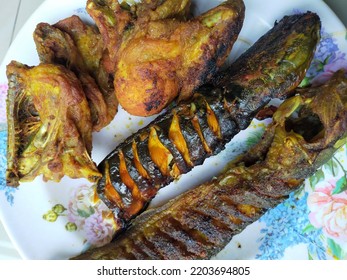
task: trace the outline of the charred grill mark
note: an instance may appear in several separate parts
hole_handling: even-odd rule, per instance
[[[239,130],[223,105],[222,91],[208,95],[207,91],[205,95],[197,94],[192,103],[184,103],[173,111],[163,115],[160,119],[128,139],[114,152],[109,155],[98,167],[106,174],[98,184],[97,189],[101,199],[105,200],[107,206],[124,222],[128,221],[132,215],[136,215],[157,192],[162,187],[203,162],[207,157],[220,151],[224,146]]]
[[[180,247],[173,243],[173,238],[172,240],[171,235],[160,231],[160,227],[155,227],[157,228],[156,233],[151,235],[147,235],[147,238],[148,242],[151,242],[152,246],[158,251],[161,257],[161,259],[174,259],[182,255],[182,250],[181,252]]]
[[[163,239],[167,242],[163,244],[163,248],[167,247],[167,244],[169,244],[169,250],[168,248],[169,253],[166,258],[167,259],[171,259],[186,258],[189,254],[184,243],[180,242],[176,239],[174,237],[171,232],[168,232],[160,227],[158,227],[159,233],[160,235],[165,237],[165,239]]]
[[[195,207],[193,208],[195,212],[199,215],[203,215],[208,216],[212,219],[212,222],[216,224],[219,227],[225,229],[229,229],[234,227],[235,225],[233,221],[232,223],[232,220],[228,218],[228,215],[223,215],[226,214],[220,211],[212,205],[207,205],[209,206],[205,208],[199,207]]]
[[[149,235],[145,233],[143,233],[143,235],[141,237],[144,248],[147,248],[147,251],[151,252],[152,257],[154,254],[154,258],[152,259],[163,259],[163,256],[160,250],[158,250],[157,246],[151,241]]]
[[[131,259],[141,259],[143,260],[147,258],[149,256],[143,250],[141,244],[136,243],[134,240],[131,240],[127,245],[125,250],[130,254]]]
[[[169,216],[167,220],[163,221],[160,225],[160,231],[167,233],[173,239],[173,243],[178,245],[182,251],[185,256],[204,255],[205,253],[204,249],[202,248],[201,243],[193,238],[189,232],[182,227],[181,223],[172,217]]]
[[[208,247],[216,244],[216,239],[213,238],[214,233],[211,231],[210,218],[200,215],[196,215],[192,210],[188,209],[182,209],[182,211],[174,213],[174,217],[180,222],[183,227],[188,228],[192,238],[199,242]]]
[[[135,239],[134,241],[137,245],[141,247],[142,251],[148,256],[144,259],[149,259],[153,260],[158,259],[158,253],[154,248],[151,243],[152,242],[148,242],[148,240],[142,236],[138,239]]]
[[[224,236],[228,234],[228,227],[222,226],[220,226],[224,223],[218,223],[219,220],[210,213],[206,211],[200,211],[199,208],[194,207],[192,209],[188,209],[185,211],[189,215],[194,219],[195,226],[204,236],[211,244],[217,244],[226,237]]]

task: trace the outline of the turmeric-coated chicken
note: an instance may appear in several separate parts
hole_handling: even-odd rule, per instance
[[[134,22],[133,26],[126,31],[122,37],[120,45],[117,51],[114,81],[115,92],[121,106],[131,114],[141,116],[150,116],[160,112],[174,99],[184,100],[190,98],[195,89],[212,78],[224,63],[241,29],[244,18],[244,3],[240,0],[229,0],[199,16],[188,21],[182,21],[170,18],[154,20],[138,20]]]
[[[144,22],[170,18],[174,18],[179,20],[183,20],[187,19],[190,13],[191,0],[144,0],[134,3],[130,7],[124,0],[123,2],[116,0],[87,0],[86,9],[90,16],[92,17],[102,36],[102,40],[104,44],[104,51],[102,63],[109,74],[114,74],[117,53],[123,37],[124,33],[133,28],[134,22],[139,21]]]
[[[32,68],[13,60],[7,67],[7,73],[9,84],[7,100],[8,137],[6,181],[8,186],[18,186],[20,182],[32,181],[36,176],[43,175],[43,180],[59,181],[65,175],[74,178],[86,178],[94,183],[101,176],[90,156],[92,147],[92,124],[89,106],[81,85],[75,74],[62,66],[49,64],[41,64]]]
[[[42,22],[37,25],[33,35],[40,61],[44,63],[51,63],[60,64],[68,68],[74,72],[81,82],[91,110],[94,131],[99,131],[109,123],[114,117],[118,108],[118,104],[115,94],[114,96],[113,80],[109,83],[108,75],[104,73],[101,62],[103,51],[103,46],[100,35],[94,27],[86,24],[78,16],[73,16],[60,21],[53,25]]]
[[[63,19],[52,25],[65,33],[69,34],[82,58],[87,71],[94,79],[102,94],[107,107],[107,110],[103,112],[103,116],[99,115],[99,118],[103,118],[103,120],[99,120],[98,125],[95,130],[98,130],[112,121],[118,110],[118,102],[114,93],[113,78],[113,73],[110,74],[107,70],[107,61],[105,61],[104,52],[104,41],[102,40],[102,36],[96,26],[83,21],[78,16],[74,15],[73,16]],[[102,112],[101,107],[98,111]]]

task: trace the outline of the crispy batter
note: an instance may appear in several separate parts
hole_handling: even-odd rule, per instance
[[[129,6],[125,1],[121,3],[117,0],[87,0],[86,9],[95,22],[102,36],[105,50],[102,61],[106,71],[110,74],[114,74],[117,53],[121,43],[124,33],[133,26],[135,21],[140,20],[138,21],[146,22],[160,19],[173,18],[183,20],[187,18],[190,12],[190,8],[191,0],[145,0]]]
[[[102,37],[96,26],[84,23],[78,16],[72,16],[56,23],[54,26],[69,34],[74,41],[76,46],[82,57],[89,73],[96,81],[97,84],[102,93],[107,106],[107,112],[103,112],[107,117],[108,122],[112,120],[116,114],[118,109],[118,101],[114,93],[113,78],[113,74],[108,73],[107,68],[107,59],[105,59],[104,44]]]
[[[98,30],[96,26],[84,23],[78,16],[74,15],[73,16],[63,19],[54,24],[53,26],[69,34],[78,50],[82,58],[89,73],[96,73],[98,70],[100,61],[102,57],[104,44],[103,43],[101,35]]]
[[[147,21],[139,20],[134,22],[134,26],[125,33],[117,54],[114,85],[116,94],[119,102],[125,110],[134,115],[145,116],[157,114],[179,95],[179,100],[184,100],[190,97],[194,89],[210,79],[218,70],[224,62],[230,51],[241,29],[244,17],[244,3],[240,0],[229,0],[215,8],[187,22],[168,19],[151,20]]]
[[[13,60],[7,67],[7,73],[9,84],[7,104],[8,130],[8,151],[7,155],[8,165],[6,174],[7,184],[11,186],[16,186],[21,182],[32,181],[37,175],[42,175],[45,181],[49,180],[58,181],[65,175],[75,178],[85,178],[94,182],[101,176],[90,156],[92,145],[92,124],[89,106],[81,85],[75,74],[64,67],[50,64],[41,64],[35,67],[29,67]]]
[[[93,125],[93,130],[98,131],[107,125],[113,119],[118,107],[118,103],[113,91],[103,90],[104,81],[100,81],[99,76],[99,64],[102,54],[102,49],[100,49],[100,37],[94,30],[83,23],[77,16],[58,22],[56,26],[45,23],[41,23],[37,25],[34,34],[34,39],[39,57],[41,62],[61,64],[75,72],[81,82],[91,109]],[[64,30],[70,30],[67,32]]]
[[[86,9],[89,14],[93,19],[99,30],[104,44],[104,48],[105,52],[103,56],[104,64],[108,73],[113,74],[114,70],[115,59],[116,55],[123,33],[126,29],[132,22],[132,15],[129,10],[125,9],[119,4],[118,0],[88,0],[86,5]]]
[[[135,12],[138,19],[142,20],[147,21],[147,20],[154,21],[162,19],[174,18],[185,21],[191,16],[190,11],[191,4],[191,0],[143,0],[135,5],[131,6],[131,10]]]

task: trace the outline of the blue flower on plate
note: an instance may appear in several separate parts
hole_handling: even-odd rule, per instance
[[[259,248],[259,252],[256,256],[257,259],[279,259],[283,258],[286,249],[299,244],[306,244],[308,251],[308,257],[318,259],[326,259],[326,251],[320,238],[321,234],[321,230],[305,230],[306,226],[310,224],[308,217],[309,211],[307,207],[307,193],[299,195],[293,192],[290,195],[288,199],[273,209],[264,214],[264,215],[259,221],[267,226],[260,230],[262,235],[258,241],[262,243]]]
[[[11,205],[13,205],[14,201],[14,194],[17,189],[15,188],[9,187],[6,185],[5,172],[6,174],[7,161],[6,157],[7,149],[7,132],[5,131],[0,131],[0,191],[4,192],[6,199],[10,204]]]
[[[330,79],[333,73],[341,69],[347,70],[347,63],[346,54],[340,51],[336,41],[338,41],[332,35],[328,33],[322,27],[321,34],[321,38],[320,42],[317,47],[315,54],[310,67],[307,72],[306,77],[301,85],[309,85],[307,84],[317,85],[322,84]]]

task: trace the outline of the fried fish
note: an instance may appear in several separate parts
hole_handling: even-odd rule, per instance
[[[209,259],[223,249],[233,236],[242,231],[246,226],[260,218],[264,213],[286,199],[291,192],[299,188],[303,181],[328,160],[341,145],[346,142],[347,130],[347,79],[344,72],[338,72],[326,85],[302,91],[296,96],[284,101],[273,116],[273,122],[268,127],[261,141],[242,158],[232,163],[216,178],[177,197],[160,207],[148,210],[136,218],[126,232],[112,242],[99,248],[92,249],[73,259]]]

